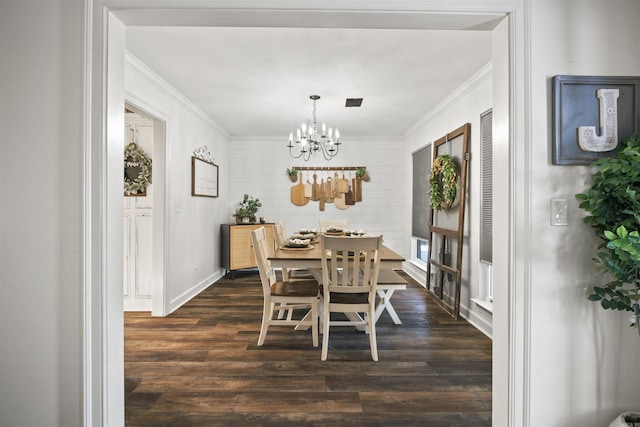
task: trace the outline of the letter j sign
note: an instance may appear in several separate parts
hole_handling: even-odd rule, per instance
[[[553,164],[562,165],[586,165],[602,157],[616,157],[621,141],[638,131],[640,119],[638,108],[640,101],[640,77],[559,76],[553,76]]]

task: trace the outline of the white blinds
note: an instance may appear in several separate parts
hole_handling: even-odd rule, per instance
[[[492,145],[492,109],[481,115],[480,119],[481,135],[481,163],[480,167],[481,181],[481,224],[480,247],[480,260],[485,262],[492,263],[492,228],[493,182]]]
[[[431,146],[430,144],[413,153],[413,190],[412,213],[412,236],[428,239],[429,217],[430,210],[428,193],[429,189],[429,183],[428,179],[431,168]]]

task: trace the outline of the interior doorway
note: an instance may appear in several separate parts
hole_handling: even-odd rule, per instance
[[[165,187],[164,183],[166,150],[166,121],[156,117],[130,102],[125,102],[125,147],[132,143],[136,144],[152,161],[151,180],[145,191],[137,195],[125,195],[123,205],[123,305],[124,311],[149,311],[155,316],[166,316],[164,300],[164,273],[165,269],[164,246],[165,239],[164,226],[164,202]]]
[[[107,279],[100,278],[96,286],[101,293],[94,297],[90,295],[84,304],[90,312],[86,315],[87,325],[85,332],[87,358],[97,363],[90,363],[85,368],[85,388],[92,391],[85,398],[85,408],[89,418],[94,417],[102,420],[119,419],[124,410],[122,391],[122,326],[119,321],[121,314],[121,288],[113,290],[108,287],[110,273],[122,274],[119,265],[122,259],[122,247],[118,237],[117,246],[108,234],[101,235],[91,229],[91,247],[88,251],[88,258],[96,271],[105,270]],[[106,70],[106,77],[93,93],[97,100],[92,100],[95,108],[92,118],[101,125],[92,131],[104,152],[97,155],[92,165],[98,164],[87,172],[90,181],[99,185],[104,181],[110,184],[115,174],[121,180],[121,164],[119,169],[109,165],[105,158],[113,154],[108,142],[112,135],[109,129],[102,135],[109,121],[118,122],[122,115],[122,102],[124,94],[121,70],[123,63],[125,30],[127,25],[135,25],[137,17],[146,23],[150,22],[146,12],[140,8],[128,16],[126,8],[118,12],[119,19],[107,11],[109,3],[113,3],[114,7],[122,7],[121,2],[106,0],[96,1],[96,8],[105,7],[100,13],[96,12],[89,28],[92,28],[92,47],[88,48],[89,60],[101,65],[91,72],[96,74],[95,82],[100,82],[100,72]],[[494,413],[502,414],[493,421],[504,420],[510,411],[508,405],[513,405],[513,398],[521,393],[519,381],[515,387],[510,388],[507,376],[515,368],[508,362],[513,361],[512,343],[509,337],[509,332],[506,327],[494,334],[494,350],[496,343],[500,343],[494,354],[494,366],[501,366],[499,382],[494,381]],[[111,208],[119,205],[122,195],[110,191],[108,185],[106,190],[102,189],[97,201],[90,201],[90,208],[107,213],[92,220],[99,231],[111,228],[121,232],[121,213]],[[290,25],[271,15],[267,16],[249,9],[215,15],[217,11],[213,10],[212,19],[235,19],[247,26],[259,26],[271,18],[270,25]],[[506,101],[498,113],[501,125],[506,133],[505,144],[513,139],[514,128],[518,129],[523,117],[512,117],[513,110]],[[429,15],[441,20],[447,9],[443,6],[438,13],[428,14],[426,10],[414,13],[410,11],[406,12],[407,22],[403,24],[397,20],[393,23],[400,28],[411,28],[410,20]],[[504,286],[507,295],[509,287],[509,267],[513,262],[513,254],[509,253],[499,269],[502,274],[496,275],[497,281]],[[506,76],[505,83],[514,93],[514,81],[522,81],[522,71],[518,68],[518,75],[509,77],[509,70],[513,69],[514,55],[505,59],[509,66],[499,75]],[[513,40],[523,24],[516,21],[508,32],[509,42],[511,46],[509,52],[513,53],[514,44],[521,46],[521,39]],[[365,25],[367,20],[366,14],[350,13],[343,17],[346,24]],[[502,234],[494,236],[498,244],[503,244],[506,252],[511,247],[509,230],[505,229]],[[497,304],[497,310],[507,316],[513,303],[508,297]],[[453,30],[462,25],[459,20],[466,18],[458,12],[447,15]],[[383,10],[376,10],[376,6],[360,6],[373,12],[369,18],[375,17],[378,23]],[[313,17],[327,11],[302,10],[301,14]],[[510,206],[509,193],[505,192],[502,200],[496,200],[497,204],[502,203],[506,206]],[[108,41],[106,54],[102,49],[101,41],[106,34]],[[474,6],[475,13],[465,17],[480,15],[481,6]],[[118,113],[111,104],[115,101],[120,101]],[[100,311],[90,307],[98,300]],[[356,4],[352,1],[343,6],[356,8]],[[113,128],[113,132],[121,132],[123,120],[121,120],[119,129]],[[509,5],[505,5],[504,16],[510,13]],[[167,212],[163,198],[161,213]],[[91,331],[99,331],[100,337],[93,336]],[[105,21],[103,13],[108,13],[110,20]],[[402,20],[401,14],[394,14],[395,18]],[[503,181],[509,184],[511,175]],[[101,169],[104,164],[108,165],[106,171]],[[509,211],[505,215],[514,216],[513,212]],[[496,387],[501,387],[500,393],[496,393]],[[507,326],[509,319],[502,319]],[[247,21],[252,21],[252,25],[246,25]],[[117,147],[117,151],[121,154],[121,147]],[[162,15],[165,20],[170,18],[166,15]],[[107,206],[99,206],[104,201]],[[155,295],[152,304],[156,305]],[[184,14],[178,14],[185,20]],[[507,149],[505,157],[510,155]],[[323,26],[315,22],[315,26]]]

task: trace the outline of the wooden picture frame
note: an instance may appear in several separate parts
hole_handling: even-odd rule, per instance
[[[192,196],[209,197],[218,197],[219,188],[219,184],[218,180],[219,176],[219,167],[213,163],[192,156],[191,192]]]
[[[616,157],[620,146],[620,142],[638,131],[640,119],[638,112],[638,107],[640,103],[640,77],[573,76],[565,75],[557,75],[552,78],[552,163],[558,165],[588,165],[600,158],[607,157]],[[601,122],[601,100],[597,97],[600,89],[618,89],[617,102],[617,146],[609,151],[591,151],[582,149],[579,140],[579,129],[590,126],[595,127],[596,135],[602,135]]]

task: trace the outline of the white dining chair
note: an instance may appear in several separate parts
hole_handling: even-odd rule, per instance
[[[314,348],[318,346],[318,313],[320,297],[318,281],[312,279],[287,282],[277,281],[275,273],[268,259],[269,245],[264,228],[264,226],[250,232],[260,277],[264,296],[262,322],[257,346],[263,346],[269,326],[274,325],[310,326],[312,331],[312,340]],[[304,309],[311,312],[300,319],[294,319],[293,314],[295,309]],[[274,317],[274,312],[289,311],[286,318]]]
[[[376,287],[379,273],[382,236],[364,237],[335,237],[320,235],[321,254],[327,254],[321,258],[322,269],[323,309],[323,319],[322,323],[323,337],[321,360],[326,360],[328,352],[329,338],[329,331],[331,326],[364,326],[369,336],[371,354],[374,361],[378,359],[375,323],[376,299]],[[348,320],[331,319],[331,313],[342,313],[348,315]]]
[[[287,280],[310,279],[315,278],[307,269],[301,268],[283,268],[283,280]],[[286,231],[284,224],[281,220],[274,223],[275,231],[274,236],[275,238],[276,248],[283,246],[289,237],[289,235]]]
[[[328,228],[333,227],[341,228],[343,230],[347,228],[348,226],[348,220],[344,219],[337,219],[339,220],[333,219],[335,220],[320,220],[319,223],[320,232],[325,232]]]

